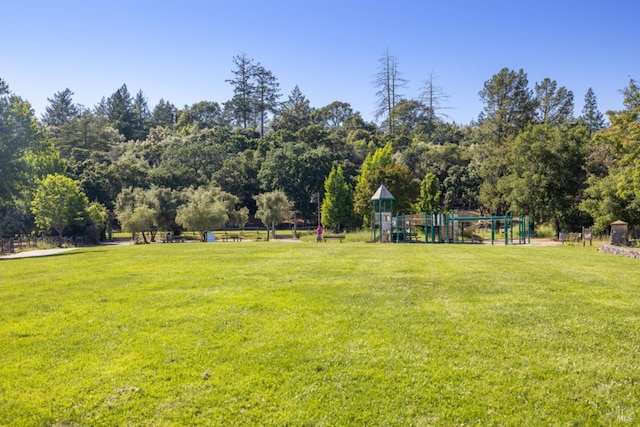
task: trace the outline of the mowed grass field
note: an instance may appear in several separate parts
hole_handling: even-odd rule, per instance
[[[639,425],[640,417],[640,261],[598,253],[595,248],[467,245],[417,245],[338,243],[227,242],[87,248],[42,258],[0,260],[0,425],[27,426],[315,425],[320,426],[375,425],[421,426],[440,425]]]

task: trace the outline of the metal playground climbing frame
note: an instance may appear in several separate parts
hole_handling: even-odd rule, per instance
[[[517,216],[510,214],[500,216],[484,216],[466,212],[445,213],[401,214],[392,215],[394,198],[385,186],[381,185],[371,199],[372,203],[372,226],[373,242],[390,243],[407,243],[412,242],[435,243],[459,243],[472,242],[482,242],[489,240],[492,245],[497,241],[497,237],[502,234],[500,241],[504,240],[504,244],[527,244],[531,242],[531,225],[529,217]],[[486,238],[477,233],[482,232],[488,232],[490,237]]]

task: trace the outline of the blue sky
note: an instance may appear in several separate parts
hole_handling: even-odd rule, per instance
[[[55,93],[68,88],[74,92],[74,101],[90,108],[125,84],[133,95],[142,89],[152,109],[162,97],[179,108],[204,100],[222,103],[232,97],[232,87],[224,81],[232,77],[233,56],[243,53],[274,73],[280,84],[284,100],[296,84],[315,108],[337,101],[348,102],[368,120],[373,120],[376,90],[372,83],[378,68],[378,61],[387,50],[398,59],[398,69],[410,83],[402,92],[406,98],[415,98],[431,72],[436,83],[448,97],[446,114],[463,125],[477,118],[483,107],[478,95],[484,83],[504,67],[526,71],[531,88],[547,76],[574,92],[576,115],[580,115],[586,90],[592,86],[601,111],[623,108],[619,91],[627,85],[630,77],[640,80],[640,57],[638,53],[640,4],[637,0],[585,1],[504,1],[500,0],[452,1],[365,1],[331,0],[314,2],[281,0],[263,1],[141,1],[131,0],[89,1],[6,1],[2,8],[0,31],[0,75],[14,93],[31,102],[39,118]]]

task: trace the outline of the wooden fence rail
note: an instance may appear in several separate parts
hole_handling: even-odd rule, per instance
[[[6,238],[0,238],[0,254],[10,254],[43,247],[74,246],[82,246],[87,244],[87,239],[85,236],[73,237],[65,237],[61,238],[56,236],[35,237],[29,236],[20,236],[22,237]]]

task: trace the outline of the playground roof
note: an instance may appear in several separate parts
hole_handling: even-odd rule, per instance
[[[371,200],[394,200],[394,197],[384,185],[383,183],[374,194],[371,198]]]

